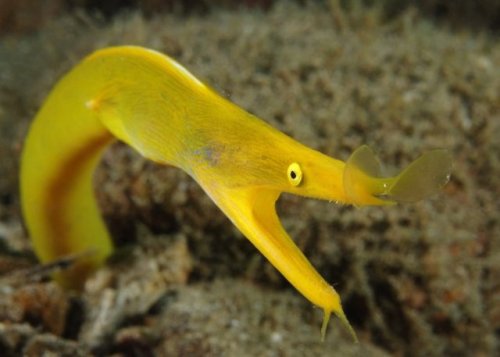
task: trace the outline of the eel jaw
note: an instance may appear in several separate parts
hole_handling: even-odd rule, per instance
[[[197,177],[197,180],[211,198],[233,223],[287,280],[305,297],[315,305],[322,308],[324,312],[324,317],[321,332],[323,340],[325,335],[330,316],[332,312],[337,315],[357,342],[356,334],[348,321],[342,308],[340,298],[335,289],[323,279],[287,234],[280,222],[275,209],[275,203],[280,195],[279,191],[259,187],[231,188]]]

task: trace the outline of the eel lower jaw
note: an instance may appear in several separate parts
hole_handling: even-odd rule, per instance
[[[295,244],[283,228],[276,213],[275,203],[279,196],[280,192],[263,188],[227,188],[213,182],[204,182],[197,177],[198,181],[212,199],[234,224],[287,280],[305,297],[313,304],[323,309],[325,313],[322,329],[322,339],[325,336],[328,322],[332,312],[340,319],[356,341],[355,334],[343,311],[339,296],[332,286],[325,281]]]

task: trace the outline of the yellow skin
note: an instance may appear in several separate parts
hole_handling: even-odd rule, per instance
[[[389,204],[398,201],[415,201],[435,193],[448,179],[451,161],[448,152],[441,150],[429,151],[395,178],[379,178],[378,164],[372,152],[364,146],[357,150],[346,163],[326,156],[299,143],[218,95],[170,58],[154,51],[137,47],[126,46],[100,50],[83,60],[57,84],[34,120],[24,147],[21,169],[21,191],[23,212],[36,254],[42,262],[49,262],[75,254],[82,256],[70,268],[56,274],[55,278],[66,288],[80,288],[85,280],[113,251],[112,243],[101,217],[93,194],[92,175],[103,151],[116,139],[123,141],[153,161],[178,167],[192,176],[227,216],[288,281],[310,301],[324,310],[322,333],[324,337],[331,312],[340,318],[355,338],[355,334],[344,314],[338,293],[318,273],[282,228],[275,210],[275,203],[282,192],[356,205]]]

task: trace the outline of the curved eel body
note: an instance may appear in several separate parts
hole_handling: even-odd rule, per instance
[[[85,280],[113,251],[112,243],[101,217],[93,194],[92,175],[104,150],[117,139],[128,144],[144,156],[158,163],[176,166],[189,174],[238,228],[296,289],[315,305],[324,309],[323,336],[331,313],[335,313],[355,336],[344,314],[338,294],[317,272],[283,229],[275,210],[275,203],[282,192],[357,205],[378,205],[404,201],[415,201],[435,193],[445,184],[449,176],[451,158],[445,150],[435,150],[423,155],[397,177],[380,178],[377,160],[367,147],[360,147],[346,163],[326,156],[299,143],[218,95],[170,58],[154,51],[138,47],[127,46],[99,50],[85,59],[66,75],[54,88],[33,122],[24,147],[21,168],[21,193],[23,212],[36,254],[42,262],[51,262],[59,258],[85,253],[69,268],[56,274],[55,279],[68,288],[80,288]]]

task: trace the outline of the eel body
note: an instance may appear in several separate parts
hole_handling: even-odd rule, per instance
[[[371,150],[364,146],[354,152],[347,162],[334,159],[301,144],[218,95],[169,57],[154,51],[138,47],[124,46],[100,50],[87,57],[59,81],[46,100],[31,126],[23,151],[20,182],[23,213],[36,255],[45,263],[76,254],[84,254],[68,269],[55,274],[55,279],[67,288],[80,288],[86,279],[113,251],[112,242],[100,215],[93,191],[92,176],[104,150],[117,139],[131,146],[145,157],[158,163],[172,165],[185,171],[196,181],[234,224],[293,286],[315,305],[324,310],[322,333],[324,337],[331,312],[335,313],[355,336],[343,312],[339,295],[317,272],[283,229],[275,210],[275,203],[282,192],[355,205],[380,205],[403,201],[417,201],[438,191],[448,180],[451,164],[450,154],[445,150],[433,150],[420,157],[398,176],[386,178],[380,177],[379,164]]]

